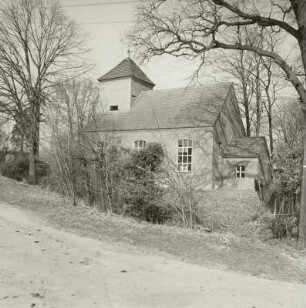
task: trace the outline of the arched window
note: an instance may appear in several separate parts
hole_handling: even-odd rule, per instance
[[[189,172],[191,171],[192,161],[192,155],[193,145],[192,140],[188,139],[180,139],[182,140],[178,140],[178,170],[184,172]]]
[[[134,147],[136,150],[140,150],[144,148],[146,148],[146,141],[142,140],[136,140],[134,143]]]

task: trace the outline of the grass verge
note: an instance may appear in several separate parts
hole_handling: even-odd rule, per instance
[[[245,238],[229,233],[208,233],[203,230],[190,230],[174,227],[137,222],[129,218],[101,213],[93,208],[79,205],[75,207],[64,204],[63,199],[57,194],[39,188],[16,182],[0,176],[0,201],[33,212],[53,226],[82,235],[119,245],[131,245],[146,252],[166,253],[185,261],[216,268],[244,272],[255,276],[291,282],[305,283],[304,252],[293,245],[286,245],[282,242],[276,240],[266,243],[254,238]]]

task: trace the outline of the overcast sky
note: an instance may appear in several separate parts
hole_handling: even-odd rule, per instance
[[[125,33],[131,27],[136,18],[135,15],[136,0],[60,0],[68,16],[77,22],[87,34],[87,43],[90,50],[88,57],[93,60],[96,65],[90,77],[93,81],[110,70],[128,55],[127,48],[122,41]],[[182,58],[176,58],[169,56],[160,56],[141,66],[141,68],[156,85],[154,89],[165,88],[184,87],[190,85],[192,73],[196,70],[196,63]],[[199,81],[203,83],[210,83],[218,81],[231,81],[222,73],[218,74],[216,69],[204,68],[201,73]],[[296,95],[292,87],[287,87],[284,91],[283,97],[291,97]],[[287,49],[293,51],[290,41],[287,45]],[[130,57],[133,58],[133,52]]]
[[[98,78],[116,65],[128,55],[127,48],[122,41],[125,31],[131,27],[135,18],[134,14],[136,1],[130,0],[61,0],[63,6],[68,16],[69,16],[81,25],[88,35],[88,44],[91,51],[89,56],[97,64],[95,70],[93,71],[92,78]],[[193,62],[182,59],[177,59],[170,56],[162,56],[151,61],[141,67],[151,80],[156,83],[156,88],[162,88],[183,87],[189,85],[192,73],[197,65]],[[202,81],[214,82],[215,78],[213,72],[207,71]],[[131,55],[133,59],[133,52]]]

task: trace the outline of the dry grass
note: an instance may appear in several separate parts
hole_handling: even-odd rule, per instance
[[[221,192],[210,191],[198,193],[197,196],[199,212],[199,216],[206,227],[218,232],[228,232],[242,237],[259,238],[266,239],[272,236],[271,230],[269,230],[266,220],[271,219],[273,217],[268,208],[264,207],[261,203],[256,192],[247,190],[224,190]]]
[[[81,235],[87,236],[119,245],[131,245],[146,252],[167,253],[186,261],[208,266],[243,272],[256,276],[286,281],[303,282],[305,278],[303,252],[292,246],[285,245],[278,240],[271,243],[264,243],[255,238],[244,238],[228,233],[207,233],[202,230],[189,230],[173,227],[140,223],[128,218],[100,213],[94,209],[80,205],[76,207],[65,205],[62,198],[56,194],[0,177],[0,201],[31,211],[52,225]]]

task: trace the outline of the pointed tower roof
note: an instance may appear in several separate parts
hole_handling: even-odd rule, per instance
[[[104,75],[99,78],[98,77],[98,81],[102,81],[120,78],[127,77],[133,77],[145,82],[153,86],[155,86],[155,85],[146,75],[133,60],[129,57],[128,57],[123,60],[116,66]]]

